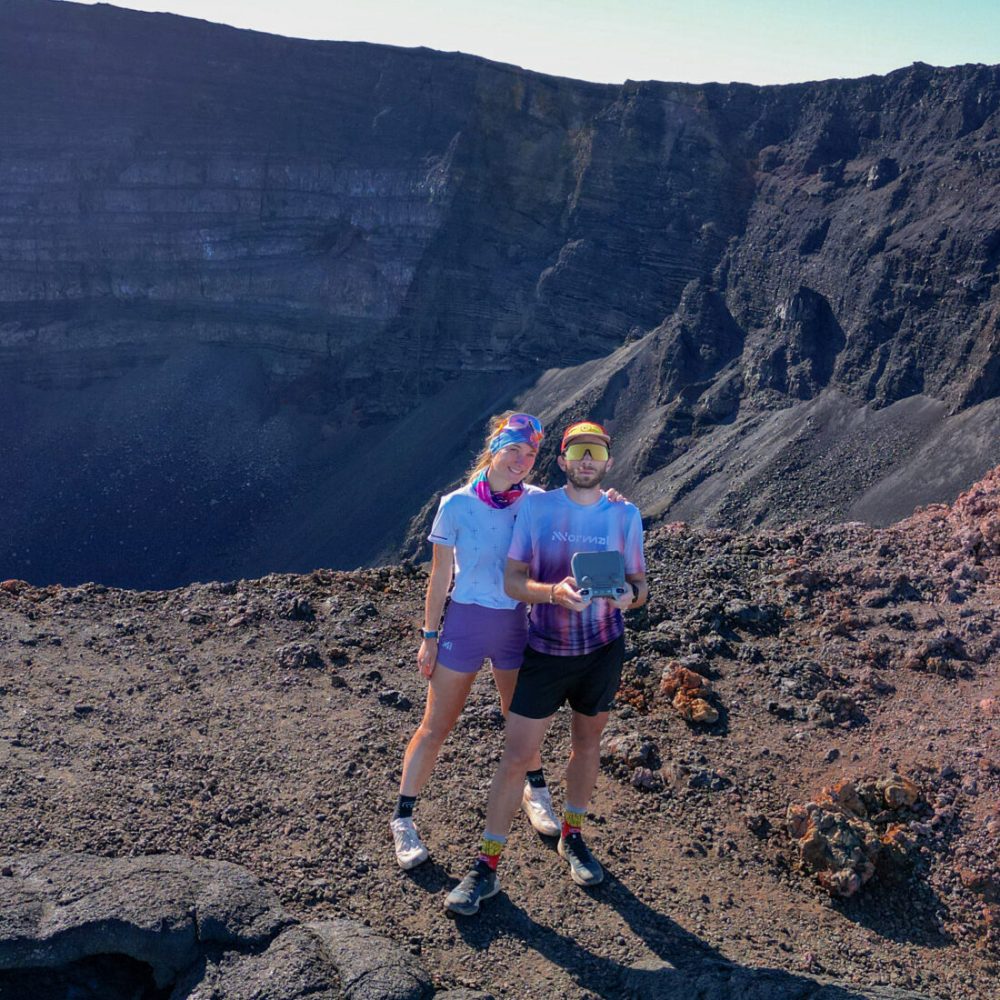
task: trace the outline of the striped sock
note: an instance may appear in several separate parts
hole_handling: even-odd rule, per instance
[[[571,835],[581,833],[581,827],[586,815],[586,807],[581,808],[566,804],[564,811],[564,815],[561,834],[563,838]]]
[[[496,871],[502,850],[508,838],[484,831],[480,846],[480,850],[477,860],[483,863],[492,870]]]

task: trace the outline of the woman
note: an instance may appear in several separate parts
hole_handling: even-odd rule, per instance
[[[465,485],[442,498],[428,539],[433,543],[432,565],[425,600],[425,616],[417,662],[421,673],[429,679],[425,713],[405,752],[398,803],[391,824],[397,860],[402,868],[411,869],[429,857],[412,819],[415,800],[429,777],[441,747],[460,714],[483,661],[489,657],[505,717],[511,701],[527,638],[527,608],[504,594],[503,573],[519,498],[539,488],[523,483],[535,462],[544,433],[537,417],[521,413],[507,413],[492,419],[489,435]],[[538,754],[526,776],[522,804],[535,830],[554,837],[560,832]],[[455,585],[443,624],[438,627],[453,577]]]

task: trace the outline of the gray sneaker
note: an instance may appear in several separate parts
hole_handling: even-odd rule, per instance
[[[498,893],[500,888],[499,881],[495,871],[478,859],[473,867],[461,882],[453,888],[446,898],[445,907],[448,911],[465,916],[471,916],[479,912],[481,901],[490,898]]]
[[[393,837],[395,854],[398,863],[402,869],[409,870],[424,862],[429,856],[429,852],[426,846],[421,840],[413,822],[412,818],[396,818],[391,821],[390,825]]]
[[[522,808],[536,832],[546,836],[554,837],[560,834],[561,826],[554,812],[550,791],[548,787],[535,788],[529,782],[525,782],[522,798]]]
[[[580,833],[573,833],[565,837],[560,837],[558,845],[558,852],[569,864],[571,877],[576,884],[587,887],[596,885],[603,881],[604,875],[602,867],[594,857],[585,843]]]

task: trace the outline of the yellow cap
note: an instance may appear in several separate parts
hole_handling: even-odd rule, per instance
[[[593,421],[579,421],[568,426],[564,433],[561,444],[561,451],[565,451],[570,440],[577,437],[590,436],[602,439],[606,445],[610,445],[610,437],[604,427]]]

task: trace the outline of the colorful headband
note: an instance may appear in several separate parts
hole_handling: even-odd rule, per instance
[[[489,442],[489,450],[494,454],[513,444],[524,443],[538,450],[544,437],[542,426],[538,418],[526,413],[515,413],[509,417],[501,427],[494,433]]]

